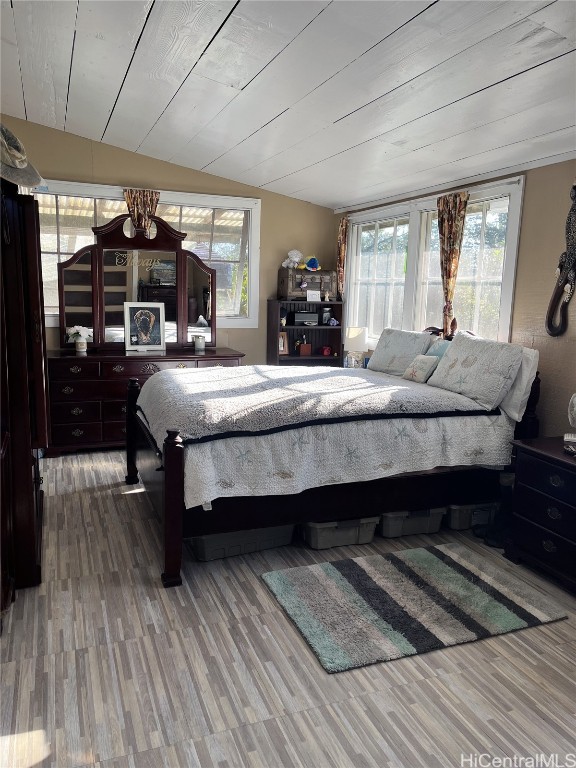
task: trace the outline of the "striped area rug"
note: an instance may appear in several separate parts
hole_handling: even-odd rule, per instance
[[[487,564],[484,558],[459,543],[405,550],[390,554],[342,560],[264,573],[262,578],[300,631],[328,672],[337,672],[485,638],[565,618],[567,612],[547,597],[503,570]]]

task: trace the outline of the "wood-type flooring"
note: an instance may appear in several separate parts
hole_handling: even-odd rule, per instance
[[[159,579],[161,549],[159,525],[140,486],[126,486],[124,460],[121,452],[100,452],[42,460],[45,493],[42,585],[20,592],[4,618],[0,673],[0,768],[31,768],[35,766],[110,768],[438,768],[492,765],[495,759],[558,755],[558,766],[576,752],[576,597],[524,567],[515,566],[467,532],[375,540],[373,544],[316,551],[297,545],[201,564],[185,551],[182,587],[164,590]],[[463,541],[500,566],[510,570],[566,607],[568,620],[443,650],[332,675],[327,674],[260,579],[260,574],[269,570],[451,541]],[[358,516],[374,515],[378,510],[365,510],[359,493]]]

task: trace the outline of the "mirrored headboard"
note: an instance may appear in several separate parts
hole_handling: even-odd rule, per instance
[[[216,346],[216,273],[195,254],[181,247],[186,235],[174,229],[163,220],[153,215],[150,234],[134,229],[127,213],[93,229],[97,243],[80,250],[68,260],[58,265],[60,340],[62,348],[72,344],[67,340],[66,329],[75,325],[81,325],[93,330],[89,348],[124,346],[124,302],[162,302],[164,306],[166,344],[182,347],[193,346],[194,336],[203,335],[206,346]]]

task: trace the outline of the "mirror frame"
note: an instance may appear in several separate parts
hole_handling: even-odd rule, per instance
[[[124,231],[125,222],[130,221],[130,214],[123,214],[100,226],[91,228],[96,237],[96,243],[78,250],[71,258],[58,264],[58,278],[60,345],[64,348],[70,347],[72,343],[66,341],[66,328],[64,270],[76,264],[86,253],[91,253],[92,287],[93,341],[88,343],[89,348],[117,349],[125,346],[125,341],[106,342],[104,322],[104,251],[116,249],[121,250],[156,251],[176,252],[177,320],[177,342],[167,342],[167,348],[182,348],[193,349],[193,342],[188,340],[188,296],[187,279],[189,266],[189,260],[210,278],[210,341],[206,341],[206,347],[216,347],[216,270],[209,267],[194,253],[182,248],[182,242],[187,235],[174,229],[160,217],[151,216],[150,220],[156,225],[156,235],[148,238],[143,229],[136,229],[133,237],[127,236]]]

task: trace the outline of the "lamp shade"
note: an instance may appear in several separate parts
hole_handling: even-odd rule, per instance
[[[349,327],[346,330],[344,348],[350,352],[364,352],[367,348],[367,327]]]

